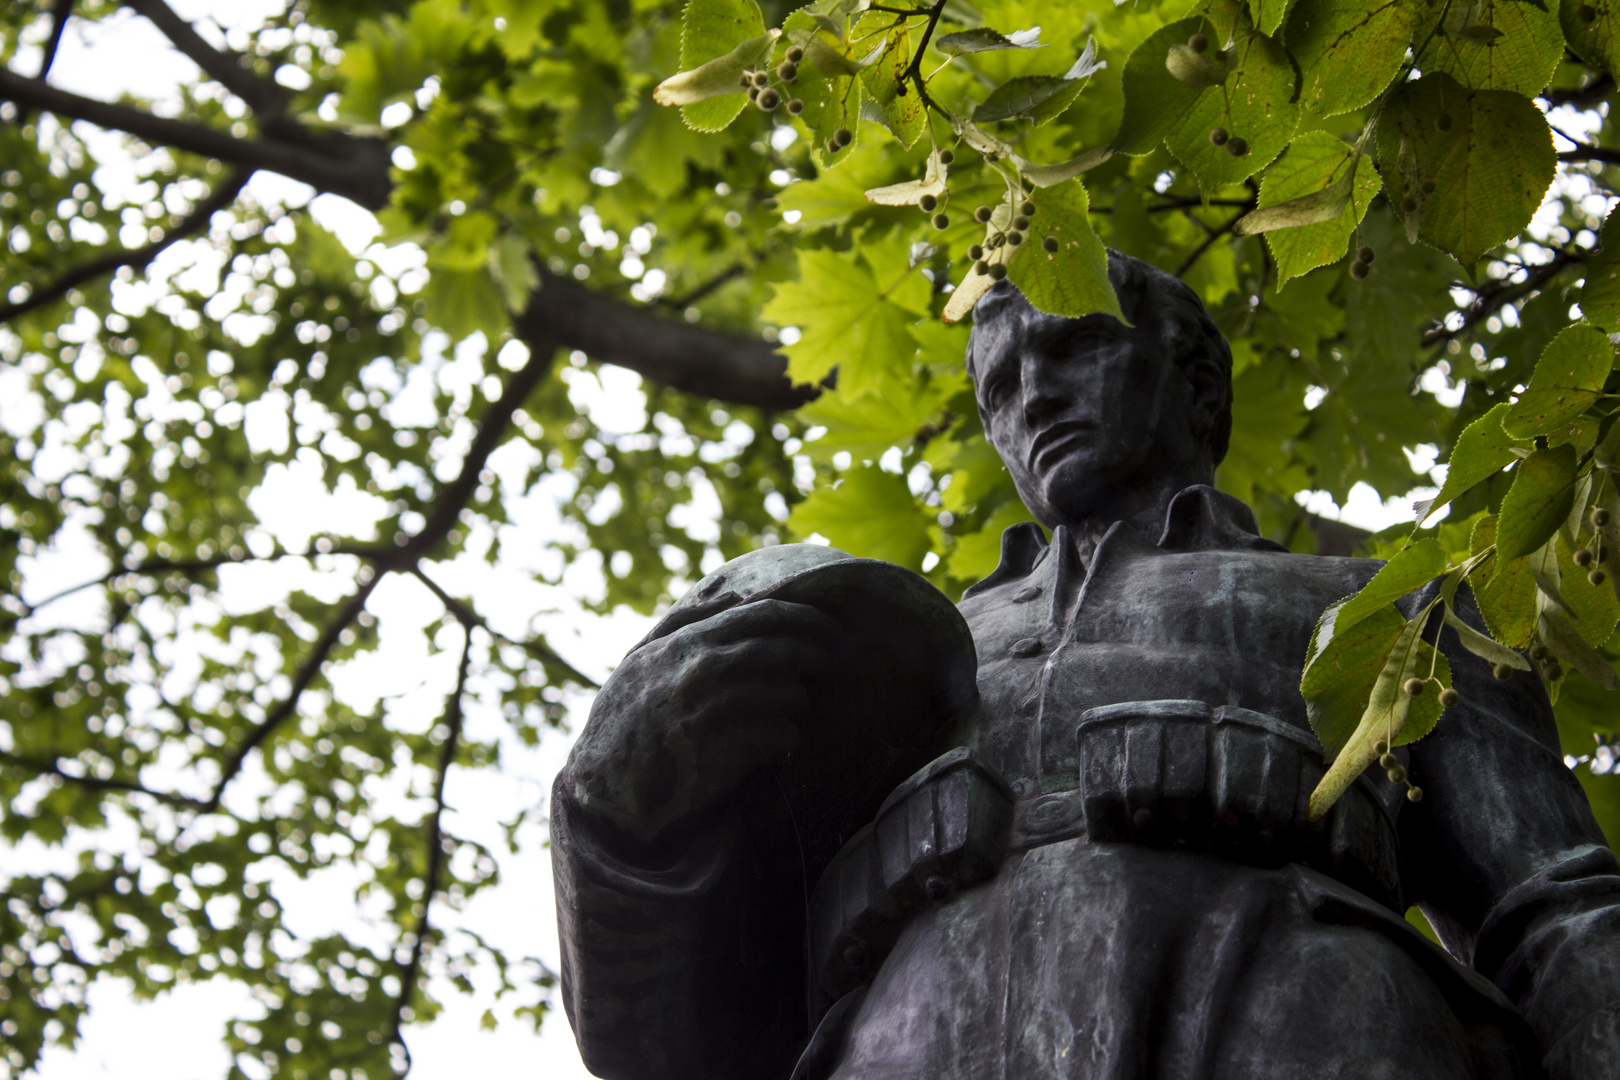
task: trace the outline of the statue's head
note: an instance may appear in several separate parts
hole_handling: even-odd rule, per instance
[[[1194,290],[1176,278],[1140,260],[1109,251],[1108,272],[1129,325],[1102,313],[1074,319],[1040,313],[1007,281],[994,286],[976,305],[967,359],[986,433],[1002,458],[1028,508],[1048,526],[1076,523],[1126,507],[1138,493],[1212,482],[1215,467],[1225,455],[1231,428],[1231,352]]]

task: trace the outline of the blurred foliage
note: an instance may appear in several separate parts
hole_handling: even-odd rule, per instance
[[[498,879],[492,852],[450,830],[444,775],[498,764],[502,743],[465,731],[464,709],[497,713],[524,744],[561,721],[565,690],[589,684],[533,627],[499,627],[437,580],[448,562],[512,559],[546,585],[583,572],[590,609],[651,611],[724,557],[809,534],[917,568],[953,596],[994,567],[1001,530],[1027,516],[982,434],[962,363],[967,328],[938,320],[984,231],[970,216],[1007,190],[966,137],[926,128],[883,73],[921,40],[922,19],[874,34],[873,67],[800,114],[744,108],[721,133],[699,133],[653,93],[688,58],[678,0],[298,0],[253,33],[199,26],[225,64],[184,83],[162,117],[219,139],[189,141],[148,123],[153,103],[124,99],[109,139],[66,104],[29,103],[56,3],[26,0],[0,15],[0,586],[0,835],[50,849],[74,868],[6,878],[0,916],[0,1074],[27,1071],[48,1041],[75,1042],[90,983],[114,975],[149,997],[182,982],[235,978],[253,987],[261,1011],[229,1025],[234,1077],[382,1076],[408,1066],[403,1027],[437,1014],[424,972],[465,990],[480,969],[536,1024],[551,975],[446,916]],[[952,3],[939,32],[1040,27],[1041,48],[961,52],[930,81],[931,94],[1031,163],[1058,163],[1115,143],[1053,209],[1103,243],[1178,273],[1199,292],[1234,345],[1237,425],[1219,483],[1253,503],[1266,533],[1303,552],[1316,542],[1299,493],[1322,490],[1342,505],[1359,482],[1390,498],[1428,481],[1410,462],[1448,455],[1464,429],[1525,385],[1549,341],[1578,318],[1589,268],[1610,269],[1597,239],[1610,202],[1611,1],[1563,5],[1562,32],[1521,3],[1467,5],[1519,59],[1506,65],[1446,21],[1463,8],[1413,3],[1417,22],[1381,24],[1356,63],[1400,53],[1366,80],[1306,80],[1286,131],[1251,132],[1249,160],[1207,153],[1209,89],[1188,96],[1149,52],[1206,31],[1218,49],[1238,27],[1251,47],[1228,75],[1241,87],[1284,85],[1289,48],[1306,73],[1346,52],[1313,22],[1327,0],[1270,6],[1258,27],[1239,3]],[[1452,237],[1402,209],[1401,171],[1445,157],[1436,127],[1367,140],[1383,192],[1301,244],[1233,232],[1242,215],[1310,192],[1310,167],[1361,159],[1327,151],[1366,130],[1384,86],[1400,86],[1406,116],[1431,122],[1430,82],[1401,83],[1406,45],[1460,41],[1429,77],[1461,87],[1455,131],[1495,122],[1522,134],[1533,95],[1558,133],[1552,188],[1492,206],[1493,236]],[[837,384],[802,410],[773,414],[644,382],[609,430],[593,406],[621,376],[521,317],[547,280],[569,278],[629,316],[663,314],[674,328],[781,341],[796,374]],[[459,673],[438,718],[410,715],[392,698],[357,709],[333,689],[380,648],[371,592],[388,576],[413,576],[443,601],[446,622],[429,633],[439,672]],[[289,176],[361,175],[380,146],[381,236],[353,253],[310,213],[236,193],[248,170],[282,165]],[[1620,779],[1607,774],[1615,711],[1570,673],[1557,700],[1561,731],[1612,837],[1620,834]],[[329,869],[353,874],[372,937],[301,936],[286,924],[273,882]],[[361,524],[283,551],[254,509],[294,471],[361,509]],[[865,191],[916,180],[943,146],[955,146],[944,230],[914,206],[874,205]],[[540,500],[560,516],[548,551],[509,551],[514,519]],[[1513,473],[1492,473],[1451,503],[1454,523],[1499,510]],[[29,582],[45,558],[76,560],[85,587],[57,600]],[[802,28],[814,15],[767,2],[759,24]],[[129,18],[112,0],[80,0],[74,20]],[[1097,67],[1078,91],[1061,84],[1091,42]],[[823,0],[818,14],[877,15]]]

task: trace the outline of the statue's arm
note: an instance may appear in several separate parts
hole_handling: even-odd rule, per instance
[[[1486,663],[1462,649],[1449,627],[1441,640],[1462,702],[1446,712],[1433,734],[1412,746],[1412,776],[1425,790],[1425,800],[1402,808],[1402,858],[1409,890],[1452,953],[1494,981],[1528,1018],[1541,1043],[1550,1080],[1609,1080],[1620,1075],[1620,868],[1592,814],[1581,786],[1564,763],[1551,706],[1536,674],[1518,671],[1506,682],[1494,680]],[[1458,595],[1460,615],[1481,625],[1465,589]]]
[[[647,1078],[726,1080],[786,1075],[806,1036],[802,863],[780,840],[784,804],[766,765],[797,745],[807,703],[801,678],[825,661],[824,639],[833,629],[819,612],[799,605],[763,601],[730,608],[663,632],[634,649],[604,686],[569,761],[555,781],[551,805],[552,848],[562,955],[562,997],[587,1067],[608,1080]]]

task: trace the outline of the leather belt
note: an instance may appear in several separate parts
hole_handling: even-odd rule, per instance
[[[1007,854],[1073,838],[1209,851],[1258,867],[1303,862],[1401,912],[1395,823],[1369,774],[1362,774],[1322,821],[1309,822],[1306,809],[1310,793],[1326,772],[1320,745],[1309,732],[1252,710],[1187,700],[1161,700],[1118,704],[1087,710],[1078,724],[1079,773],[1076,787],[1019,801],[997,771],[966,746],[953,750],[910,777],[885,800],[873,821],[848,840],[822,875],[811,901],[810,958],[822,991],[835,999],[870,979],[913,913],[993,876]]]

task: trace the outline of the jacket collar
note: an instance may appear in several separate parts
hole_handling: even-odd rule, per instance
[[[1173,497],[1166,510],[1165,522],[1156,546],[1164,551],[1180,553],[1215,550],[1287,551],[1285,547],[1260,535],[1252,509],[1243,501],[1203,483],[1187,487]],[[993,573],[964,592],[963,599],[1005,583],[1027,576],[1048,552],[1049,545],[1041,525],[1030,520],[1010,526],[1002,535],[1000,562]]]

